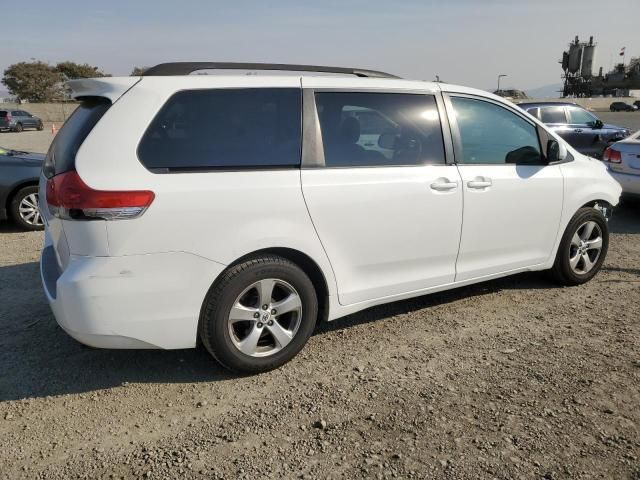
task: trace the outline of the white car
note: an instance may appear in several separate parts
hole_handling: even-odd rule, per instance
[[[537,120],[508,101],[482,91],[446,84],[404,80],[379,72],[341,68],[261,64],[177,63],[154,66],[141,77],[80,79],[68,83],[81,104],[59,132],[47,156],[40,184],[40,202],[47,230],[40,268],[46,295],[60,326],[78,341],[98,348],[194,348],[199,340],[223,365],[240,372],[260,372],[283,365],[302,349],[318,321],[331,320],[377,305],[526,271],[551,270],[559,283],[574,285],[590,280],[600,268],[608,249],[607,217],[622,191],[603,163],[580,154]],[[188,75],[195,70],[214,69],[295,70],[302,75]],[[366,142],[361,141],[360,122],[354,112],[377,112],[377,120],[369,122]]]
[[[621,141],[617,142],[605,150],[603,156],[603,161],[607,164],[611,175],[621,184],[623,191],[623,196],[640,198],[640,130],[633,135]]]

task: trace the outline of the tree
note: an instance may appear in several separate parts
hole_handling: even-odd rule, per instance
[[[17,96],[22,100],[27,100],[31,102],[47,102],[61,98],[62,89],[63,75],[54,67],[40,61],[35,61],[31,62],[20,62],[9,66],[4,72],[4,76],[2,82],[8,89],[10,93]]]
[[[130,75],[131,76],[140,76],[144,74],[144,72],[150,67],[144,66],[142,67],[136,66],[135,65]]]
[[[102,71],[97,66],[92,66],[86,63],[80,64],[69,61],[57,63],[55,68],[63,75],[66,80],[69,80],[81,78],[92,78],[110,76]]]

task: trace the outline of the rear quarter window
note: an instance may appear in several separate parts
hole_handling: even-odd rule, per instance
[[[138,147],[138,157],[146,168],[157,173],[177,171],[220,169],[275,168],[291,168],[300,166],[301,142],[301,90],[294,88],[257,88],[253,89],[210,89],[181,91],[173,95],[160,110],[147,129]]]
[[[107,99],[95,97],[83,101],[66,121],[56,136],[48,151],[42,171],[49,177],[75,169],[75,157],[80,147],[90,132],[110,107],[112,103]]]

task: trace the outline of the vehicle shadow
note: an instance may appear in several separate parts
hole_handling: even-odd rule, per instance
[[[109,388],[127,383],[162,383],[209,382],[231,378],[234,376],[222,368],[202,349],[164,351],[160,350],[109,350],[93,349],[82,345],[71,338],[57,325],[41,290],[38,262],[0,267],[0,402],[25,398],[80,393]]]
[[[640,201],[636,200],[624,199],[620,205],[614,209],[613,215],[609,223],[609,228],[611,233],[620,234],[640,234]]]
[[[81,393],[110,388],[129,383],[177,383],[210,382],[239,377],[219,366],[203,348],[188,350],[105,350],[86,347],[72,339],[57,325],[41,290],[37,261],[20,265],[0,267],[0,363],[2,370],[0,377],[0,401]],[[531,273],[494,281],[380,306],[319,326],[315,333],[320,335],[355,325],[372,322],[396,315],[455,301],[462,298],[490,294],[503,289],[554,288],[541,273]]]

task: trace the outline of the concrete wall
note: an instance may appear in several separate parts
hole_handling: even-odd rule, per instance
[[[46,123],[52,123],[61,124],[67,119],[77,106],[77,103],[26,103],[22,104],[6,103],[0,103],[0,109],[12,110],[13,109],[26,111],[42,119]]]
[[[535,99],[525,99],[516,101],[513,103],[534,102],[568,102],[575,103],[593,111],[609,111],[609,105],[615,101],[621,101],[632,105],[639,98],[629,97],[621,97],[617,98],[607,97],[603,98],[577,98]]]

